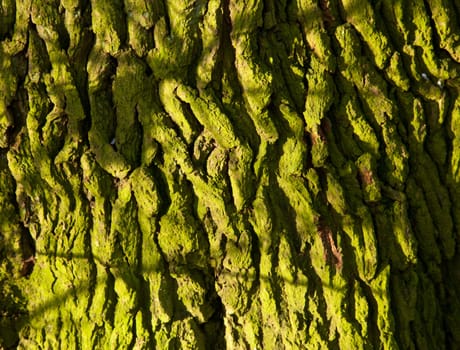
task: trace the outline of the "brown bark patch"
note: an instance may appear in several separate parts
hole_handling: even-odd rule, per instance
[[[33,256],[31,256],[26,259],[22,261],[22,265],[20,274],[24,277],[28,276],[32,273],[35,263],[35,257]]]
[[[320,0],[319,3],[319,7],[321,8],[322,12],[323,22],[325,26],[326,29],[330,28],[334,23],[335,21],[335,17],[334,17],[330,8],[330,4],[329,0]]]
[[[361,180],[365,185],[369,185],[373,183],[374,183],[373,172],[370,170],[364,168],[360,170],[360,176]]]
[[[323,245],[324,251],[324,258],[326,262],[330,265],[334,265],[336,269],[341,270],[343,265],[343,262],[341,250],[337,247],[334,241],[331,229],[325,224],[321,223],[318,227],[318,232],[320,236]]]

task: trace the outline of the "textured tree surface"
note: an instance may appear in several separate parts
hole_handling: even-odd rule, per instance
[[[0,0],[0,338],[4,348],[41,349],[460,349],[460,34],[458,1],[284,0]]]

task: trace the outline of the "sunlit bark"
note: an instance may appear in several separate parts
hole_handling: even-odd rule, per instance
[[[0,2],[0,244],[3,305],[0,338],[5,347],[25,349],[337,349],[454,349],[460,347],[460,260],[458,238],[460,223],[460,50],[459,5],[456,1],[284,0],[92,0],[4,0]]]

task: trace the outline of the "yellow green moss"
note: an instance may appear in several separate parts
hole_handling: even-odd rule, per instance
[[[252,171],[251,167],[253,159],[253,154],[252,149],[245,145],[234,148],[231,152],[229,158],[228,171],[235,208],[239,211],[246,206],[254,191],[253,187],[254,185],[253,177],[250,175]]]
[[[315,1],[307,0],[297,0],[298,13],[298,17],[302,19],[302,28],[308,44],[314,55],[311,59],[320,61],[328,71],[334,71],[335,67],[335,59],[332,53],[330,38],[328,34],[324,28],[324,24],[322,20],[322,14],[318,5]]]
[[[14,30],[11,39],[2,40],[1,45],[7,54],[14,55],[22,51],[25,47],[27,43],[27,35],[31,9],[32,0],[26,0],[19,2],[15,3],[15,7]],[[6,3],[2,8],[7,9]]]
[[[181,131],[183,137],[189,144],[196,137],[197,131],[189,118],[187,118],[187,114],[186,109],[181,101],[176,94],[176,90],[179,85],[178,81],[171,79],[165,79],[160,82],[159,87],[159,96],[162,104],[169,117],[178,125]]]
[[[218,37],[221,35],[222,27],[222,5],[221,0],[213,0],[208,2],[206,12],[202,21],[199,26],[201,34],[202,48],[201,56],[196,70],[197,78],[197,84],[198,88],[203,88],[212,82],[214,70],[219,63],[218,54],[221,44]]]
[[[383,270],[382,269],[370,283],[370,287],[373,293],[373,296],[377,305],[377,325],[379,333],[380,342],[384,348],[393,349],[399,349],[394,332],[394,318],[392,313],[391,298],[389,291],[390,285],[390,277],[391,267],[387,265]]]
[[[287,123],[289,127],[288,131],[289,137],[283,145],[282,150],[283,153],[279,161],[280,174],[283,176],[288,175],[299,175],[302,173],[305,166],[305,160],[307,152],[307,147],[304,140],[304,124],[302,118],[294,111],[292,107],[286,104],[280,104],[280,111],[283,118]]]
[[[228,149],[231,149],[239,144],[238,140],[235,134],[234,129],[228,117],[223,113],[214,96],[206,94],[202,94],[198,95],[196,91],[184,85],[178,85],[176,92],[178,97],[183,101],[189,104],[195,116],[201,124],[208,130],[209,130],[218,144]]]
[[[386,34],[379,29],[380,28],[378,20],[371,5],[368,1],[348,0],[342,1],[348,22],[352,24],[362,36],[364,40],[372,52],[375,63],[378,68],[383,69],[387,64],[391,56],[392,49]]]
[[[137,106],[139,102],[143,97],[145,83],[144,80],[146,65],[132,54],[120,54],[117,59],[118,64],[112,86],[113,96],[113,100],[116,116],[116,127],[114,137],[117,149],[127,162],[133,167],[137,165],[140,151],[141,139],[141,129],[137,115]]]
[[[310,63],[310,70],[307,75],[308,83],[308,88],[305,106],[305,110],[303,114],[305,119],[306,125],[308,129],[313,129],[315,125],[319,125],[334,101],[334,85],[331,76],[325,69],[324,65],[319,60],[313,57]]]
[[[13,117],[7,108],[15,94],[17,87],[17,77],[12,66],[11,61],[12,57],[5,53],[2,47],[0,45],[0,91],[2,91],[2,96],[0,100],[0,148],[6,148],[8,145],[8,137],[7,137],[9,129],[13,127],[14,123]]]
[[[456,14],[455,7],[451,2],[444,0],[431,0],[427,2],[431,12],[431,16],[435,24],[436,31],[440,38],[440,47],[448,51],[457,62],[460,60],[460,42],[459,27]]]
[[[408,198],[411,208],[412,215],[415,220],[415,224],[414,231],[417,238],[419,250],[424,257],[424,260],[428,261],[432,260],[436,262],[440,262],[441,256],[440,250],[436,242],[435,232],[438,232],[435,228],[426,202],[423,193],[413,180],[409,179],[407,185]]]
[[[356,164],[360,175],[361,187],[363,191],[364,200],[368,202],[378,202],[382,198],[379,179],[377,177],[377,168],[375,160],[369,153],[364,153],[357,159]]]
[[[102,51],[101,47],[95,46],[92,51],[89,58],[88,67],[89,100],[91,106],[92,120],[91,129],[88,134],[89,142],[98,162],[102,168],[115,177],[122,178],[126,177],[131,169],[130,165],[120,152],[115,151],[112,144],[115,131],[114,121],[116,121],[115,111],[113,109],[111,91],[107,89],[110,87],[108,80],[110,76],[112,67],[111,66],[110,57]]]
[[[125,26],[125,18],[121,15],[125,12],[122,11],[123,5],[121,0],[110,1],[106,0],[91,1],[92,11],[91,10],[92,20],[92,29],[96,35],[96,39],[104,52],[109,54],[114,55],[119,51],[126,37]]]

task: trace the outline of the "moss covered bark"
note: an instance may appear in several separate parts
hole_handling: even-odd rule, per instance
[[[460,39],[458,3],[440,0],[418,1],[206,0],[184,1],[110,0],[0,0],[0,316],[0,340],[4,348],[35,349],[302,349],[454,349],[460,347],[460,202]]]

